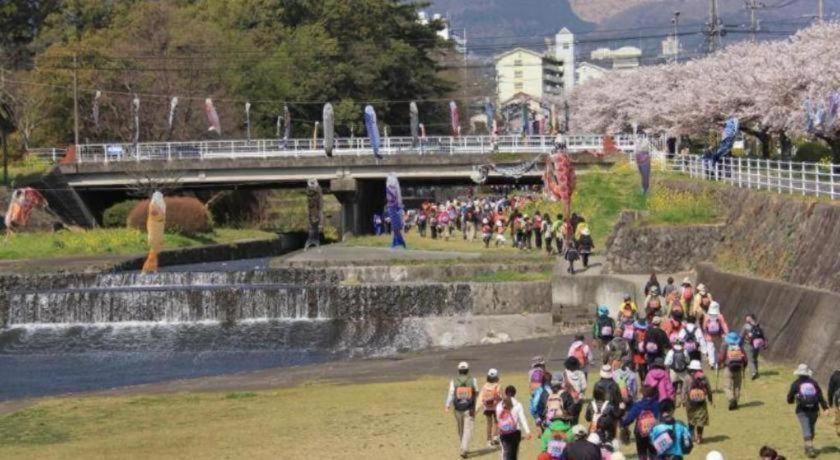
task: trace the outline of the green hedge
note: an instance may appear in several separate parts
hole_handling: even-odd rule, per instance
[[[104,227],[109,228],[119,228],[126,227],[128,215],[131,211],[139,202],[139,200],[126,200],[113,205],[104,211],[102,222]]]

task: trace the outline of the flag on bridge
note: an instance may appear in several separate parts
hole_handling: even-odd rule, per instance
[[[386,197],[387,211],[391,221],[392,237],[392,248],[400,246],[406,249],[406,244],[402,235],[403,225],[403,203],[401,193],[401,189],[398,178],[395,173],[391,173],[387,176],[386,183]]]
[[[453,136],[458,137],[460,134],[461,129],[460,126],[460,116],[458,107],[456,101],[450,101],[449,105],[450,109],[451,127]]]
[[[324,105],[322,117],[323,121],[324,146],[325,152],[328,157],[332,157],[334,146],[334,131],[335,123],[334,110],[332,104],[328,102]]]
[[[650,143],[646,138],[642,139],[637,138],[636,145],[635,159],[641,178],[641,186],[643,194],[647,195],[650,185],[651,161],[650,149],[651,149]]]
[[[218,135],[221,135],[221,130],[220,121],[215,107],[210,97],[205,100],[205,112],[209,126],[208,131],[214,132]]]
[[[409,106],[410,112],[410,131],[412,139],[412,147],[416,147],[418,145],[419,129],[419,111],[416,102],[412,101]]]

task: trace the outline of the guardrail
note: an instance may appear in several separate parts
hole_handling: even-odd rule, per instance
[[[699,156],[688,155],[675,157],[667,161],[668,170],[686,173],[692,177],[721,182],[742,188],[755,189],[831,198],[836,199],[840,198],[840,165],[825,163],[813,163],[737,157],[727,157],[715,165]]]
[[[185,142],[117,143],[85,144],[77,146],[76,159],[79,163],[160,160],[178,160],[193,159],[197,160],[288,157],[315,157],[324,156],[323,139],[260,139],[256,140],[230,140]],[[384,156],[395,155],[430,155],[481,154],[497,152],[512,153],[543,153],[552,151],[555,141],[554,136],[465,136],[461,137],[436,136],[422,138],[415,142],[411,137],[389,137],[381,139],[380,154]],[[369,155],[373,153],[369,138],[338,138],[332,155]],[[599,135],[568,135],[563,137],[570,152],[601,151],[604,138]],[[614,136],[616,147],[623,152],[632,152],[635,147],[635,137],[631,135]]]

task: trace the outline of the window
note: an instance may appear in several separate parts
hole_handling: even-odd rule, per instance
[[[517,78],[522,78],[523,76],[523,71],[521,70],[516,70],[514,73],[514,77]]]
[[[522,90],[523,88],[523,84],[522,82],[518,82],[514,84],[514,89],[517,90]]]
[[[564,43],[563,45],[563,49],[566,50],[568,50],[570,48],[570,44],[568,43]]]
[[[523,64],[521,59],[518,59],[514,60],[514,66],[522,66]]]

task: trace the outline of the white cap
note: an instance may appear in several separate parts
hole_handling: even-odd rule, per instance
[[[488,370],[487,376],[493,378],[499,377],[498,376],[498,370],[494,368],[492,368]]]
[[[587,441],[593,444],[600,446],[601,442],[600,436],[596,433],[590,433],[587,438]]]
[[[719,315],[720,313],[720,305],[717,301],[712,301],[710,305],[708,310],[708,314],[713,315]]]
[[[572,429],[572,434],[576,437],[580,437],[584,436],[587,432],[587,429],[582,425],[577,424],[579,425],[575,425]]]
[[[689,364],[688,369],[691,370],[702,370],[702,365],[700,361],[698,360],[692,360]]]
[[[723,455],[720,452],[716,451],[710,451],[706,456],[706,460],[725,460]]]
[[[458,364],[458,370],[468,370],[469,368],[469,364],[465,361],[463,361]]]
[[[813,371],[809,368],[807,364],[802,363],[798,365],[797,369],[795,370],[793,374],[797,376],[806,376],[810,377],[813,373]]]
[[[702,294],[706,294],[707,293],[707,289],[705,285],[703,283],[699,283],[697,287],[698,292]]]

